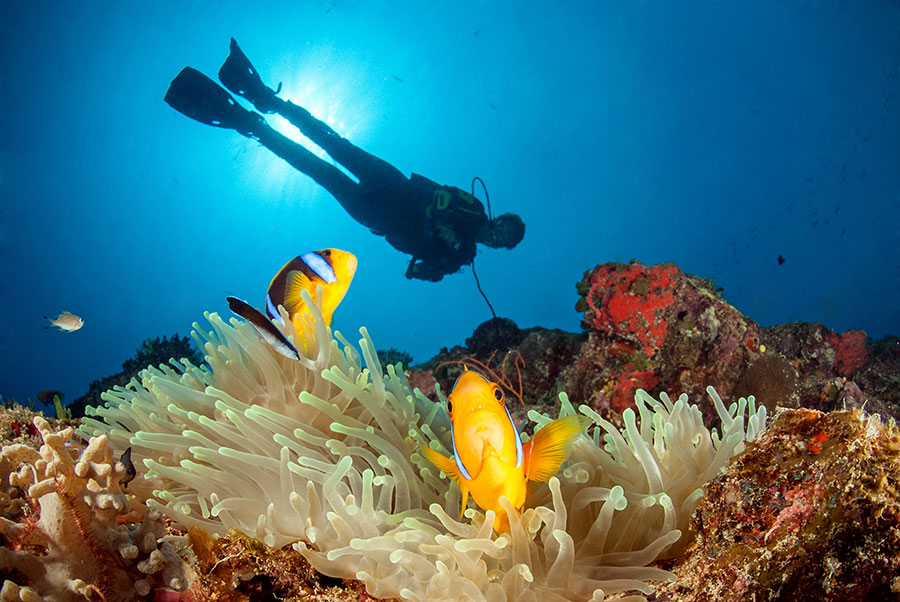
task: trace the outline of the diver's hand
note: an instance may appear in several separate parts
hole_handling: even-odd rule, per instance
[[[432,265],[420,260],[413,258],[409,264],[406,274],[406,279],[417,279],[434,282],[440,281],[444,274]]]

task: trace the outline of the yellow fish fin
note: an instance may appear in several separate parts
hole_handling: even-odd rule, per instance
[[[423,446],[422,449],[423,455],[443,473],[455,480],[459,480],[460,476],[454,459],[445,456],[439,452],[428,447]]]
[[[533,438],[524,444],[524,459],[523,464],[525,475],[529,481],[547,481],[556,474],[560,466],[567,458],[572,441],[591,423],[590,419],[584,416],[573,415],[553,421],[535,434]]]
[[[459,487],[461,491],[461,501],[460,520],[462,517],[467,505],[468,495],[468,489],[467,480],[463,478],[458,469],[454,458],[449,458],[438,452],[428,447],[422,447],[423,455],[442,472],[452,479]]]
[[[302,309],[305,305],[301,295],[301,290],[307,290],[315,300],[315,289],[309,277],[301,271],[297,270],[293,270],[287,275],[285,289],[285,298],[283,303],[288,314],[292,316]]]
[[[456,482],[460,488],[461,494],[461,507],[459,516],[459,520],[462,520],[467,505],[469,490],[468,492],[467,481],[464,479],[458,479]]]

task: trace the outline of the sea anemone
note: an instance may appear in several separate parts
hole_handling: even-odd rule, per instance
[[[372,596],[422,600],[602,600],[607,594],[631,591],[650,593],[647,581],[672,578],[669,572],[646,565],[684,546],[687,522],[701,495],[701,488],[765,423],[765,410],[743,400],[727,410],[712,391],[722,422],[722,437],[706,429],[696,408],[684,398],[655,400],[641,390],[636,397],[640,418],[628,410],[623,433],[584,405],[577,409],[595,420],[589,434],[575,444],[568,467],[532,494],[529,506],[520,516],[507,504],[511,533],[498,535],[492,531],[493,514],[470,507],[458,521],[459,493],[418,451],[426,445],[448,454],[449,422],[443,406],[410,389],[404,374],[390,365],[384,373],[365,328],[358,348],[325,326],[316,304],[306,297],[310,311],[299,333],[288,318],[282,331],[290,338],[310,342],[299,362],[276,354],[245,322],[206,313],[212,332],[195,327],[194,338],[206,355],[206,365],[197,367],[185,360],[147,369],[128,385],[106,393],[104,406],[89,411],[80,432],[85,436],[106,435],[117,450],[132,447],[132,456],[148,469],[134,484],[154,487],[149,503],[184,526],[200,526],[218,535],[234,528],[276,547],[292,543],[319,572],[336,577],[361,579]],[[577,411],[562,394],[561,416]],[[551,418],[531,413],[538,429]]]

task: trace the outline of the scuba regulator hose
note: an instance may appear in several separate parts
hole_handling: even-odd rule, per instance
[[[493,318],[497,318],[497,316],[492,305],[482,288],[475,269],[475,259],[473,256],[472,265],[472,270],[478,291],[484,299],[490,310]],[[484,182],[480,177],[477,176],[473,178],[471,186],[471,192],[474,197],[475,195],[475,183],[476,181],[480,183],[483,189],[485,195],[489,220],[493,220],[491,210],[489,195],[488,191]]]

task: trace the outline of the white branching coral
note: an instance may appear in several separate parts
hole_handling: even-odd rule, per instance
[[[147,594],[154,588],[185,589],[191,582],[190,570],[170,544],[159,540],[166,533],[161,514],[155,511],[146,512],[137,525],[118,524],[118,519],[132,512],[129,496],[119,486],[126,476],[126,468],[114,459],[106,437],[95,437],[84,451],[72,444],[73,430],[69,428],[54,434],[44,418],[36,417],[34,423],[45,442],[39,451],[22,444],[5,446],[0,454],[0,478],[5,485],[0,497],[0,529],[5,545],[0,548],[0,571],[7,577],[0,591],[0,601],[63,602],[91,600],[120,601]]]
[[[157,488],[150,503],[183,525],[199,525],[217,534],[235,528],[275,547],[293,543],[319,571],[331,576],[364,580],[370,595],[415,600],[601,600],[612,592],[650,592],[647,581],[671,578],[668,572],[647,565],[679,544],[702,487],[764,422],[765,413],[742,403],[727,411],[715,397],[725,428],[722,438],[710,433],[686,399],[657,401],[639,394],[640,425],[628,414],[624,434],[585,407],[578,409],[593,419],[592,437],[578,441],[569,466],[532,495],[533,505],[519,517],[509,508],[511,533],[498,535],[492,531],[493,515],[470,507],[458,521],[459,493],[418,451],[423,444],[447,453],[449,423],[442,406],[409,389],[404,376],[389,365],[384,374],[364,328],[358,349],[325,327],[314,309],[301,334],[310,345],[300,362],[276,354],[246,323],[206,314],[213,331],[193,333],[206,354],[207,366],[197,367],[185,362],[144,370],[139,380],[105,395],[106,404],[82,423],[83,435],[107,435],[117,450],[131,446]],[[287,319],[284,333],[296,341],[301,336]],[[563,396],[562,414],[576,411]],[[540,426],[550,418],[533,414]],[[743,423],[749,409],[749,430]]]

